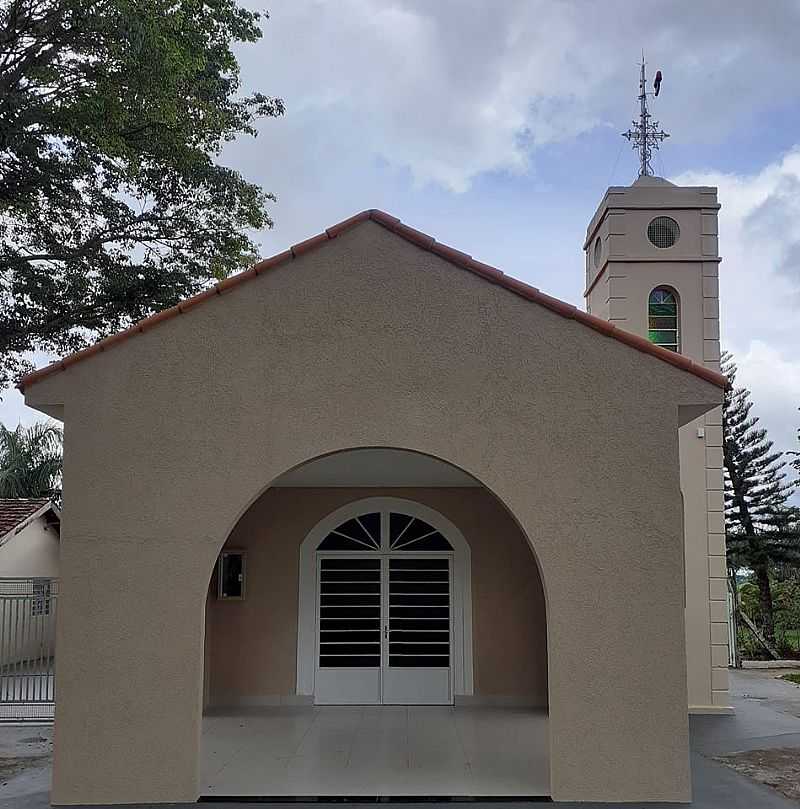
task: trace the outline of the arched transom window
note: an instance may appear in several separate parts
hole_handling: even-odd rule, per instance
[[[657,287],[650,294],[648,304],[648,336],[650,341],[662,347],[676,352],[680,351],[679,332],[679,308],[676,294],[667,287]]]
[[[328,533],[317,548],[321,551],[382,551],[447,552],[452,551],[452,546],[438,530],[420,518],[392,511],[388,513],[388,522],[382,522],[380,512],[365,513],[344,522]]]

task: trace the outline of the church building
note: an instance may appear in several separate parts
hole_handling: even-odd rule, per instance
[[[642,175],[630,186],[609,188],[586,229],[585,310],[565,303],[377,210],[366,210],[113,337],[22,378],[26,404],[65,423],[53,804],[168,803],[203,799],[548,798],[559,801],[688,802],[691,796],[689,713],[729,713],[721,409],[726,380],[720,372],[716,188],[675,186],[647,171],[654,130],[642,104]]]

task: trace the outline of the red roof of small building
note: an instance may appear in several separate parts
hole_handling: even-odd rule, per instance
[[[51,502],[50,498],[0,498],[0,539],[8,533]]]
[[[469,271],[522,297],[545,307],[564,317],[577,321],[597,331],[723,388],[728,384],[725,376],[680,354],[657,346],[645,338],[623,330],[605,320],[582,311],[572,305],[541,292],[536,288],[514,278],[491,266],[477,261],[470,256],[438,242],[432,237],[404,224],[397,218],[376,209],[370,209],[357,214],[294,246],[288,250],[258,263],[250,269],[227,278],[210,288],[172,307],[148,317],[125,330],[103,339],[91,346],[24,376],[18,384],[20,390],[93,355],[107,350],[117,344],[152,328],[161,322],[189,311],[193,307],[242,284],[271,269],[326,244],[343,232],[367,220],[371,220],[424,250],[429,251],[458,267]]]

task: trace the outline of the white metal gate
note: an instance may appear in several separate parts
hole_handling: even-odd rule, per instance
[[[413,554],[366,557],[349,553],[318,555],[318,632],[315,703],[322,704],[452,704],[452,674],[451,553]]]
[[[387,508],[361,513],[333,527],[317,546],[317,586],[316,649],[314,695],[316,704],[453,704],[453,626],[452,593],[453,547],[442,532],[422,518],[399,509]]]
[[[55,697],[54,665],[55,657],[55,624],[59,590],[59,580],[46,578],[0,578],[0,722],[53,721]]]

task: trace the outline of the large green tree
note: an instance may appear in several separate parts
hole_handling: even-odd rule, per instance
[[[39,422],[27,428],[20,425],[12,431],[0,424],[0,497],[10,498],[49,497],[59,499],[62,467],[62,430],[53,422]]]
[[[724,492],[728,564],[733,569],[748,568],[752,570],[759,594],[760,613],[765,637],[771,643],[775,643],[773,602],[770,581],[771,566],[800,563],[800,543],[797,531],[797,511],[788,503],[794,487],[787,479],[783,452],[775,451],[765,428],[759,426],[759,418],[753,415],[749,389],[735,386],[737,367],[728,353],[723,358],[723,371],[729,379],[729,387],[725,392],[723,408],[723,429],[725,488]]]
[[[70,351],[175,302],[252,260],[255,246],[248,234],[271,225],[267,207],[272,197],[217,161],[223,145],[241,133],[256,134],[256,118],[283,114],[282,100],[258,93],[241,95],[239,66],[233,50],[237,43],[252,43],[260,38],[259,15],[238,6],[235,0],[0,0],[0,387],[28,368],[25,353],[35,349],[58,353]]]

